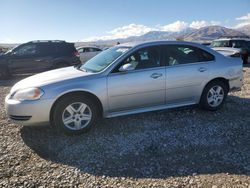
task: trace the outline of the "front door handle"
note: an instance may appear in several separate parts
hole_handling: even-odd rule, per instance
[[[207,69],[203,67],[202,67],[197,70],[200,72],[205,72]]]
[[[162,74],[160,73],[153,73],[150,77],[154,79],[158,79],[157,78],[162,76]]]

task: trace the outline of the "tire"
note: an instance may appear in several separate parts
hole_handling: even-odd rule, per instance
[[[215,111],[221,108],[223,105],[227,96],[228,92],[228,88],[225,83],[219,80],[217,80],[210,83],[204,88],[201,98],[200,102],[200,106],[204,109],[212,111]]]
[[[0,79],[4,79],[3,80],[10,78],[10,73],[8,68],[6,67],[0,67]]]
[[[94,126],[98,118],[98,109],[96,103],[91,99],[82,95],[71,95],[61,99],[56,105],[54,109],[53,116],[53,124],[60,130],[69,135],[75,135],[87,132],[93,126]],[[81,109],[79,108],[82,107]]]

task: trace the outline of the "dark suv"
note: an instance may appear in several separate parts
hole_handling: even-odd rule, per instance
[[[18,46],[5,54],[0,56],[0,78],[7,78],[13,74],[36,73],[58,68],[69,66],[76,65],[80,63],[79,54],[74,45],[74,43],[68,43],[64,41],[60,41],[32,41]]]
[[[230,36],[232,37],[228,36],[227,37],[223,37],[215,40],[211,43],[211,47],[215,50],[225,55],[233,57],[241,57],[243,61],[243,64],[247,64],[250,60],[250,38],[245,36],[234,36],[236,37]]]

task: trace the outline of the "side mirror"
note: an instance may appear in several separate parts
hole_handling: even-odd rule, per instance
[[[134,70],[135,68],[132,64],[128,63],[126,64],[125,64],[119,68],[120,73],[121,72],[125,72]]]

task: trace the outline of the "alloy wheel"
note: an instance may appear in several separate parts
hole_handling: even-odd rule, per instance
[[[92,112],[89,106],[86,104],[82,102],[77,102],[71,104],[66,107],[62,114],[62,120],[65,126],[70,129],[73,130],[80,130],[86,127],[90,122],[92,118]]]
[[[220,105],[223,101],[225,93],[224,95],[224,91],[222,87],[218,85],[214,86],[208,91],[207,97],[207,100],[208,104],[212,107],[216,107]]]

